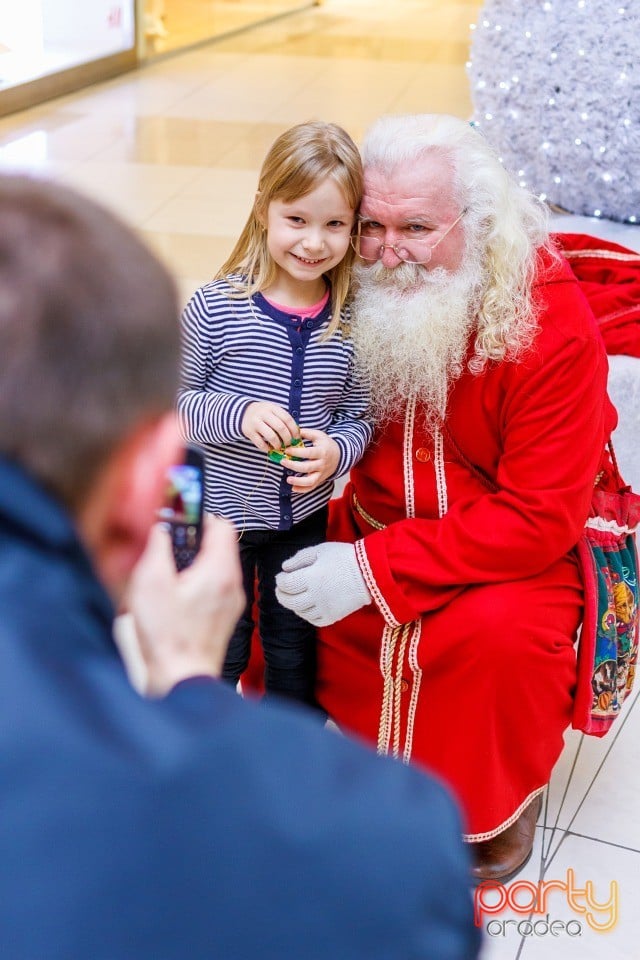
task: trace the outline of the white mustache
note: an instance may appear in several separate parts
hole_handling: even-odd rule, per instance
[[[452,275],[441,268],[429,272],[419,265],[403,264],[390,270],[377,263],[370,267],[356,267],[352,330],[357,366],[361,375],[369,382],[372,397],[371,412],[378,424],[396,416],[402,411],[409,396],[414,393],[427,409],[428,418],[434,421],[444,414],[451,385],[462,371],[467,348],[475,320],[473,306],[478,285],[478,268],[472,263]]]

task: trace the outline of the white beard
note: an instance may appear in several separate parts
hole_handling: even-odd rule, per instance
[[[371,392],[371,416],[378,425],[400,415],[412,394],[425,406],[429,426],[433,428],[445,414],[451,386],[461,373],[475,319],[479,291],[482,284],[482,269],[472,261],[452,275],[440,267],[429,271],[419,265],[403,264],[390,270],[378,262],[370,266],[355,265],[354,270],[355,291],[353,305],[352,335],[358,372],[369,385]]]

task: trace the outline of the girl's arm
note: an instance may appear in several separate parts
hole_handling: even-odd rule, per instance
[[[211,377],[217,363],[216,355],[225,336],[227,326],[232,320],[225,297],[211,297],[211,292],[201,288],[195,292],[181,316],[181,335],[182,339],[180,384],[177,395],[177,407],[181,430],[186,440],[197,444],[228,443],[243,438],[242,423],[247,407],[256,399],[252,396],[226,392],[212,388]]]

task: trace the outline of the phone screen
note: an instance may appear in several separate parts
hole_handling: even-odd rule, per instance
[[[176,565],[179,570],[189,566],[195,557],[200,547],[202,532],[203,494],[204,479],[202,458],[198,451],[188,449],[184,463],[172,465],[167,472],[164,504],[159,512],[159,519],[169,526]]]

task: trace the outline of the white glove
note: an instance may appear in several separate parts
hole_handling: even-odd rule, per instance
[[[361,572],[353,545],[348,543],[328,542],[316,546],[302,549],[283,563],[282,571],[276,577],[276,596],[281,604],[316,626],[326,626],[344,618],[356,610],[370,603],[372,599]]]

